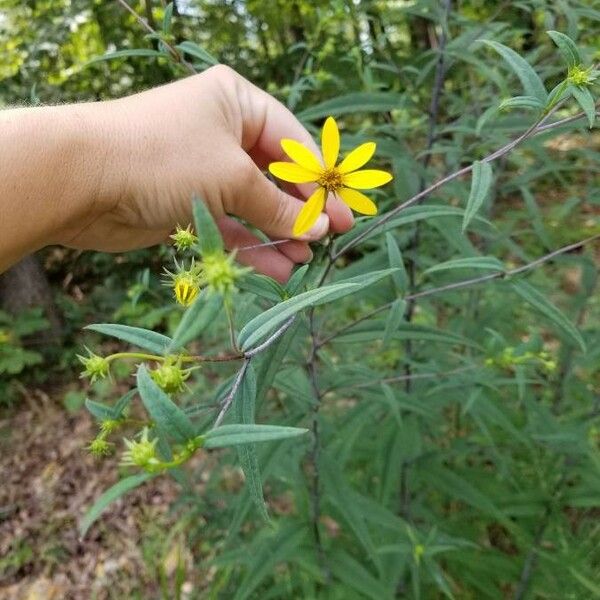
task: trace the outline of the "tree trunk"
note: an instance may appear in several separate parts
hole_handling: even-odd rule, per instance
[[[0,308],[10,314],[15,315],[24,310],[34,307],[41,307],[46,318],[50,324],[49,328],[36,334],[36,347],[48,345],[54,345],[59,344],[62,336],[62,326],[59,313],[53,299],[51,289],[45,273],[39,260],[34,254],[22,260],[0,276]]]

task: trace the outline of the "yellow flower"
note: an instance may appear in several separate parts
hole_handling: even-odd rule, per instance
[[[200,287],[197,275],[195,273],[187,271],[183,271],[176,274],[173,278],[173,289],[175,297],[178,303],[185,307],[187,307],[191,305],[199,294]]]
[[[337,165],[340,146],[340,137],[337,123],[333,117],[328,117],[323,127],[321,139],[323,162],[299,142],[289,139],[281,139],[281,145],[284,151],[294,162],[274,162],[269,165],[269,171],[278,178],[291,183],[317,183],[318,187],[306,201],[296,220],[293,229],[293,236],[299,236],[309,231],[317,220],[324,207],[328,193],[333,193],[340,197],[351,209],[361,214],[372,215],[377,214],[377,208],[373,201],[357,190],[377,188],[391,181],[392,175],[382,170],[358,170],[370,160],[376,150],[376,144],[372,142],[362,144],[353,150]]]

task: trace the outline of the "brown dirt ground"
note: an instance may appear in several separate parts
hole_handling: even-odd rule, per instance
[[[116,466],[118,456],[98,461],[85,452],[84,447],[95,434],[94,422],[84,409],[73,414],[47,401],[32,405],[0,421],[0,600],[63,600],[161,597],[155,566],[149,565],[148,553],[162,556],[158,560],[168,574],[174,570],[168,549],[164,548],[165,536],[157,532],[167,532],[176,520],[169,512],[169,506],[176,497],[177,489],[173,481],[165,477],[155,479],[116,502],[90,530],[84,540],[79,539],[77,524],[95,499],[119,477]],[[154,547],[148,537],[148,529],[154,532]]]

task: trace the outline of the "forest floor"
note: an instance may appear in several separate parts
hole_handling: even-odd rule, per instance
[[[152,480],[113,504],[81,541],[77,525],[95,499],[118,479],[118,455],[99,461],[85,452],[85,447],[96,434],[96,426],[85,409],[70,413],[41,393],[30,399],[29,405],[0,418],[0,600],[63,600],[128,598],[163,598],[173,577],[181,577],[182,536],[163,534],[173,528],[177,518],[169,509],[177,495],[176,486],[171,478],[161,477]],[[186,598],[193,592],[191,581],[179,586]]]

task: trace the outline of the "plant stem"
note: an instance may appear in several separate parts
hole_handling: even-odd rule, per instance
[[[232,348],[234,352],[239,353],[236,340],[235,331],[235,327],[233,314],[233,310],[229,299],[225,298],[224,306],[227,318],[228,324],[230,343]]]
[[[404,300],[414,300],[434,295],[448,291],[460,289],[497,279],[501,279],[523,273],[532,269],[555,258],[560,255],[565,254],[600,239],[600,233],[586,239],[560,248],[517,268],[491,273],[477,277],[462,280],[441,286],[428,289],[406,296]],[[370,318],[391,307],[392,301],[373,310],[359,318],[347,324],[319,341],[319,347],[320,347],[362,322]]]

